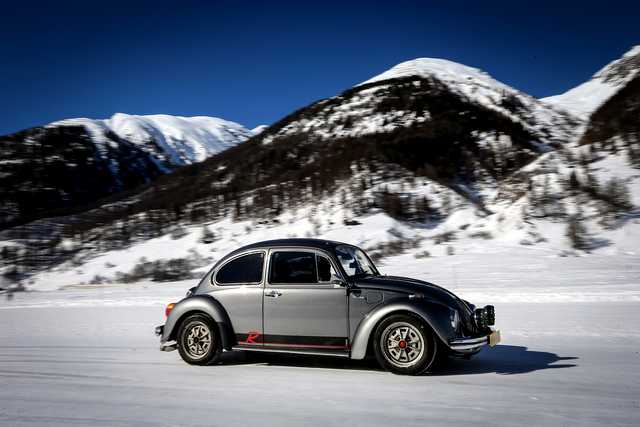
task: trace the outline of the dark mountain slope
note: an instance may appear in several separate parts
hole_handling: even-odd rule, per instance
[[[102,197],[134,188],[143,183],[150,182],[162,173],[168,173],[184,165],[195,163],[247,139],[252,135],[250,131],[236,123],[212,117],[186,117],[163,115],[138,116],[119,113],[107,120],[70,119],[0,137],[0,205],[0,228],[47,216],[64,214],[86,209],[88,203],[94,203]]]
[[[581,140],[582,144],[602,143],[605,147],[616,140],[624,146],[630,146],[634,149],[640,149],[640,75],[629,82],[613,96],[595,111],[592,116],[585,132]]]
[[[2,192],[0,214],[0,227],[6,227],[14,223],[26,222],[46,215],[50,211],[81,206],[116,192],[132,188],[152,180],[161,174],[161,170],[149,157],[137,147],[113,134],[109,135],[110,140],[97,147],[83,126],[59,126],[50,128],[34,128],[0,138],[0,188]]]

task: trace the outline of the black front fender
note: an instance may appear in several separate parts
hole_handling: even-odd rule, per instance
[[[377,307],[366,315],[359,325],[355,333],[351,346],[351,359],[364,359],[370,338],[379,322],[390,315],[397,313],[410,313],[418,317],[428,324],[440,340],[446,344],[455,336],[455,332],[450,322],[451,309],[443,304],[421,298],[413,298],[405,297],[394,299]]]

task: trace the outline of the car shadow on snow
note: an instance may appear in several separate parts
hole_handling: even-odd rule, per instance
[[[577,357],[562,357],[550,352],[534,351],[522,346],[500,345],[493,348],[484,350],[470,360],[462,360],[449,358],[440,362],[428,375],[443,376],[494,373],[503,375],[522,374],[544,369],[553,369],[573,367],[577,364],[569,363],[556,363],[566,361],[577,360]],[[223,353],[221,365],[260,364],[272,366],[283,366],[313,368],[376,371],[382,371],[374,357],[363,360],[353,360],[328,357],[271,353],[233,352]]]
[[[492,373],[506,375],[521,374],[546,369],[554,369],[575,367],[576,363],[558,363],[556,362],[574,361],[579,357],[562,357],[554,353],[530,350],[525,346],[499,345],[489,349],[484,349],[477,355],[470,360],[449,359],[442,362],[439,367],[430,375],[462,375]]]
[[[382,371],[375,359],[369,358],[362,360],[353,360],[336,357],[277,353],[232,351],[223,353],[221,360],[221,365],[263,364],[262,365],[331,369]]]

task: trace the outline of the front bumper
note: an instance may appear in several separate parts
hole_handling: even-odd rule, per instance
[[[163,351],[169,352],[177,349],[177,343],[174,341],[164,341],[164,343],[161,339],[160,350]],[[156,336],[161,336],[162,338],[164,331],[164,326],[160,325],[162,326],[157,326],[154,331]]]
[[[501,341],[500,330],[493,330],[490,334],[478,337],[468,338],[459,338],[451,340],[450,339],[449,346],[453,351],[465,353],[472,353],[478,350],[482,347],[486,345],[493,347]]]

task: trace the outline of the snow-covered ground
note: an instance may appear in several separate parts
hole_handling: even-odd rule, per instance
[[[0,301],[0,425],[256,425],[452,425],[636,425],[640,415],[640,261],[639,255],[559,257],[532,248],[417,259],[408,254],[388,259],[380,266],[383,273],[408,275],[436,282],[479,304],[494,302],[504,342],[469,361],[451,361],[431,376],[403,377],[380,371],[374,363],[315,358],[274,356],[247,357],[233,353],[226,354],[224,365],[205,367],[188,366],[174,353],[161,353],[152,327],[163,322],[163,305],[181,297],[194,282],[93,286],[15,294],[13,301]]]

